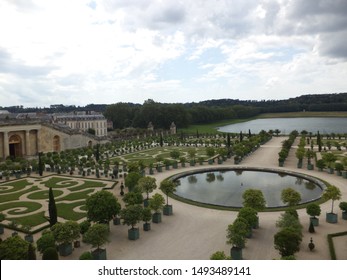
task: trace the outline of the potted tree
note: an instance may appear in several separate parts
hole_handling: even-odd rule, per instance
[[[246,240],[245,237],[249,229],[248,227],[249,227],[245,222],[240,219],[236,219],[233,223],[233,224],[228,225],[227,232],[227,244],[231,244],[232,246],[230,253],[231,258],[235,260],[242,260],[242,249],[244,248]]]
[[[340,202],[339,207],[342,211],[342,218],[343,220],[347,220],[347,202],[343,201],[345,202]]]
[[[319,224],[319,218],[315,217],[318,216],[321,214],[321,210],[320,206],[316,203],[311,203],[307,205],[306,210],[307,214],[311,216],[310,219],[310,223],[314,224],[312,225],[314,226],[318,226]]]
[[[92,222],[103,223],[109,224],[109,221],[119,214],[121,206],[117,199],[111,192],[104,190],[95,193],[88,197],[86,201],[87,219]]]
[[[165,203],[165,199],[164,198],[161,194],[157,193],[156,194],[152,196],[149,200],[149,208],[153,210],[154,212],[152,216],[152,222],[155,223],[160,223],[161,221],[161,210],[162,210]]]
[[[176,185],[172,180],[166,179],[167,180],[163,180],[160,185],[161,190],[165,193],[167,197],[167,201],[165,207],[164,205],[163,214],[166,215],[172,215],[173,213],[173,206],[168,204],[168,200],[169,194],[172,194],[176,189]]]
[[[342,163],[338,162],[336,162],[335,165],[336,174],[339,176],[343,175],[342,174],[343,169],[344,171],[344,167]]]
[[[333,212],[334,202],[335,200],[339,200],[341,197],[341,193],[340,189],[335,186],[331,185],[329,185],[324,191],[323,196],[322,194],[323,199],[330,200],[331,198],[332,202],[331,212],[327,213],[326,214],[326,221],[329,223],[337,223],[337,214]]]
[[[147,196],[146,195],[146,199],[142,202],[144,202],[144,207],[147,207],[149,203],[149,193],[153,192],[157,187],[156,183],[156,179],[152,177],[147,176],[139,179],[138,184],[139,188],[141,188],[142,192],[145,192]]]
[[[46,231],[43,231],[41,237],[36,241],[37,249],[42,255],[48,248],[54,248],[56,247],[54,235],[53,235],[52,231],[48,230],[44,230]]]
[[[107,258],[106,253],[106,249],[103,249],[99,247],[101,246],[107,242],[108,242],[108,237],[109,231],[107,225],[103,224],[100,224],[96,223],[91,226],[84,235],[83,240],[87,243],[92,245],[92,248],[96,248],[93,252],[92,250],[92,255],[94,260],[106,260]]]
[[[240,218],[244,219],[244,220],[248,225],[248,231],[246,235],[247,238],[251,238],[252,236],[252,228],[256,227],[258,223],[258,219],[257,212],[256,210],[250,207],[244,207],[240,209],[237,217]]]
[[[247,189],[243,194],[242,196],[244,200],[243,202],[243,206],[246,207],[250,207],[256,210],[256,211],[260,211],[264,210],[266,206],[266,202],[262,191],[261,190],[253,189]],[[259,218],[257,215],[257,222],[254,226],[253,224],[253,228],[258,228],[259,226]]]
[[[135,228],[135,226],[138,222],[142,220],[143,210],[142,212],[142,207],[139,205],[130,205],[125,208],[121,210],[121,219],[123,219],[123,224],[125,224],[132,227],[128,230],[128,239],[131,240],[137,240],[140,236],[139,232],[139,228]]]
[[[56,223],[51,229],[56,242],[58,243],[59,252],[60,256],[67,256],[71,254],[73,249],[72,246],[72,242],[80,237],[80,229],[78,223],[74,221],[67,221],[64,223]]]
[[[146,223],[143,224],[143,230],[145,231],[149,231],[151,228],[151,224],[150,222],[152,218],[152,212],[150,208],[149,207],[145,207],[143,210],[142,216],[142,220]]]

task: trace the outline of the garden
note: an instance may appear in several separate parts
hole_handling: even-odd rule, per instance
[[[102,189],[112,189],[117,182],[96,180],[51,175],[44,177],[36,178],[32,177],[28,177],[16,180],[4,182],[0,184],[0,211],[6,216],[6,220],[9,222],[8,227],[17,230],[30,227],[31,230],[36,232],[48,226],[48,202],[49,188],[52,188],[56,203],[59,219],[78,221],[86,217],[85,204],[85,200],[92,194]]]

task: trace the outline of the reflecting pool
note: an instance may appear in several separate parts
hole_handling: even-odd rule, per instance
[[[290,187],[297,191],[301,194],[301,204],[316,200],[321,197],[324,187],[324,183],[308,176],[300,174],[295,174],[288,172],[276,172],[272,170],[244,169],[211,169],[177,175],[173,178],[177,183],[176,195],[187,199],[202,203],[230,207],[242,207],[243,200],[242,195],[246,189],[258,189],[262,191],[268,208],[285,206],[281,200],[281,193],[283,189]]]

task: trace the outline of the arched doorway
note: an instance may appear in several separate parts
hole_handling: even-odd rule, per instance
[[[88,147],[91,148],[92,146],[92,141],[90,141],[92,140],[88,141]]]
[[[16,158],[14,157],[19,157],[23,156],[22,147],[22,141],[20,136],[16,134],[11,136],[10,135],[9,142],[9,153],[11,157]]]
[[[56,152],[60,152],[60,147],[61,149],[60,144],[60,137],[57,135],[53,137],[53,151]]]

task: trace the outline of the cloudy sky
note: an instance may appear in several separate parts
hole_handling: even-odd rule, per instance
[[[143,103],[147,98],[159,102],[186,102],[225,98],[240,99],[282,99],[307,94],[347,92],[347,0],[149,0],[0,0],[0,106],[20,105],[40,107],[52,104],[79,105],[124,102]]]

